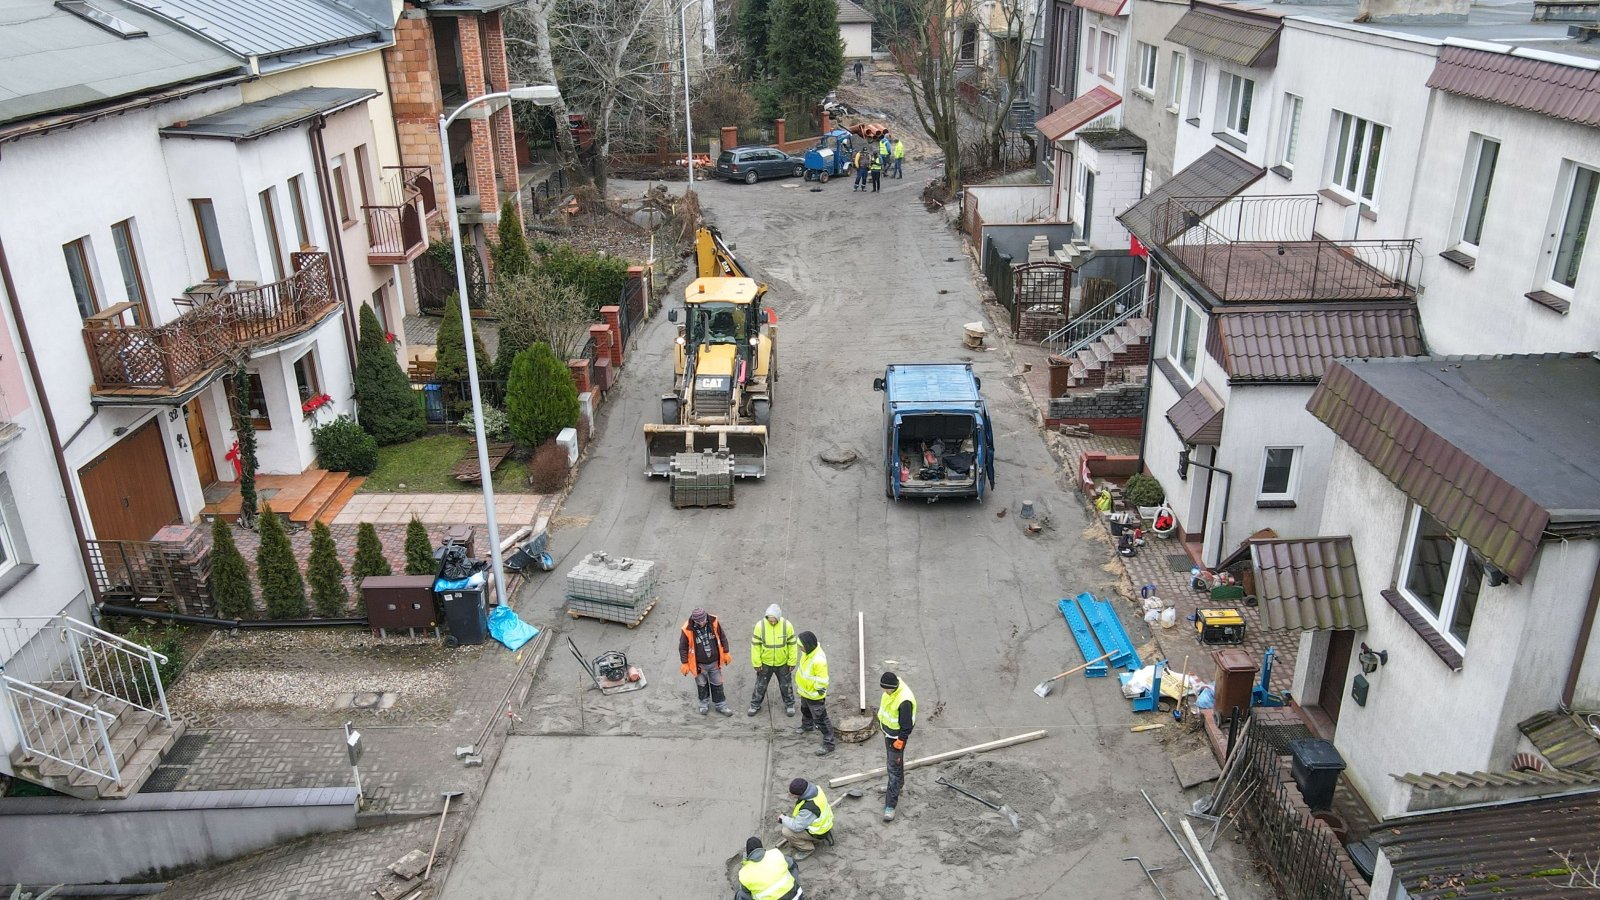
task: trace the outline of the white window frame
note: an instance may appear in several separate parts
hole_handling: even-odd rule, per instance
[[[1101,44],[1100,63],[1099,73],[1102,78],[1114,84],[1117,80],[1116,74],[1118,58],[1118,44],[1120,35],[1107,29],[1102,29],[1100,33]]]
[[[1141,41],[1137,43],[1138,55],[1138,66],[1137,89],[1153,98],[1156,88],[1158,71],[1159,49],[1153,45]]]
[[[1464,656],[1467,648],[1452,632],[1459,601],[1463,577],[1472,551],[1466,543],[1457,537],[1455,542],[1440,612],[1436,615],[1408,586],[1416,544],[1416,538],[1424,510],[1419,504],[1411,503],[1408,508],[1397,578],[1396,590],[1413,608],[1451,647]],[[1488,582],[1480,581],[1479,602],[1483,599],[1482,588]]]
[[[1178,301],[1178,307],[1173,309],[1173,320],[1168,342],[1167,358],[1191,386],[1197,382],[1200,368],[1200,358],[1203,352],[1204,312],[1182,292],[1174,289],[1169,286],[1167,292],[1173,300]],[[1192,322],[1195,339],[1192,368],[1185,368],[1183,359],[1188,336],[1191,332],[1187,324]]]
[[[1454,240],[1453,249],[1476,258],[1487,212],[1487,206],[1492,190],[1494,174],[1502,144],[1499,140],[1476,133],[1469,136],[1451,227],[1451,235]],[[1477,238],[1469,240],[1468,231],[1474,214],[1475,198],[1478,194],[1480,170],[1485,150],[1492,145],[1495,155],[1482,197],[1483,206],[1477,213],[1479,220]]]
[[[1253,96],[1256,84],[1253,80],[1224,70],[1219,81],[1219,102],[1218,106],[1219,130],[1241,140],[1248,140],[1251,115],[1254,110]]]
[[[19,522],[19,512],[9,483],[9,473],[0,472],[0,551],[3,551],[4,559],[0,561],[0,576],[3,576],[19,566],[31,563],[27,543]]]
[[[1261,476],[1258,482],[1258,492],[1257,497],[1259,501],[1292,501],[1296,498],[1300,473],[1303,447],[1299,446],[1278,445],[1264,447],[1261,466]],[[1268,471],[1268,462],[1273,451],[1286,451],[1290,452],[1289,473],[1283,492],[1267,492],[1266,487],[1266,479]]]
[[[1562,257],[1561,248],[1580,170],[1591,173],[1593,178],[1600,179],[1600,169],[1579,164],[1571,160],[1563,160],[1561,175],[1548,230],[1548,248],[1545,259],[1541,261],[1543,289],[1566,300],[1572,300],[1578,280],[1582,278],[1581,267],[1586,245],[1592,242],[1593,221],[1595,217],[1594,206],[1590,207],[1587,218],[1579,227],[1583,238],[1574,245],[1573,252],[1577,255],[1579,271],[1575,275],[1571,286],[1559,281],[1555,274]]]
[[[1178,51],[1171,51],[1169,74],[1168,108],[1170,112],[1176,113],[1180,111],[1183,95],[1185,68],[1185,55]]]
[[[1092,75],[1098,70],[1099,37],[1099,31],[1097,27],[1090,26],[1085,31],[1086,38],[1085,71]]]
[[[1285,92],[1278,152],[1278,166],[1292,174],[1297,159],[1300,130],[1303,117],[1303,97]]]
[[[1207,67],[1204,61],[1194,58],[1191,65],[1187,120],[1193,124],[1198,125],[1204,113],[1204,103],[1205,83],[1207,79]]]
[[[1339,110],[1334,110],[1330,139],[1328,187],[1342,196],[1376,211],[1384,172],[1384,157],[1388,148],[1389,127]],[[1375,142],[1378,148],[1375,162],[1372,157]],[[1346,180],[1352,180],[1354,185],[1347,185]],[[1365,177],[1370,169],[1370,178]]]

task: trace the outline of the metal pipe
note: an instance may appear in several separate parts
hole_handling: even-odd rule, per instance
[[[686,15],[688,7],[701,0],[691,0],[680,6],[680,31],[682,39],[682,56],[685,111],[686,157],[687,187],[686,194],[693,191],[694,180],[693,139],[688,56],[688,40]]]
[[[1213,897],[1217,897],[1217,892],[1178,837],[1168,824],[1147,793],[1141,788],[1141,794],[1168,834],[1183,856],[1189,863]]]
[[[343,224],[337,221],[337,205],[333,202],[331,174],[327,170],[326,145],[323,137],[326,121],[325,116],[317,116],[309,131],[315,173],[322,201],[324,226],[328,230],[330,266],[336,292],[342,293],[346,312],[342,328],[350,371],[354,371],[357,354],[357,341],[356,334],[357,316],[349,286],[341,233]]]
[[[21,350],[27,362],[25,366],[34,389],[49,440],[84,570],[91,597],[98,603],[100,599],[98,584],[94,576],[94,566],[89,552],[87,534],[74,489],[71,471],[67,463],[49,398],[36,363],[37,359],[3,245],[0,240],[0,284],[4,287]]]
[[[124,607],[111,604],[102,604],[98,610],[103,614],[134,618],[144,618],[231,629],[258,629],[263,630],[314,627],[337,627],[368,626],[367,618],[331,618],[256,620],[232,620],[210,617]]]
[[[1227,480],[1224,492],[1223,506],[1219,524],[1215,566],[1220,567],[1223,557],[1226,529],[1231,498],[1231,488],[1233,480],[1233,472],[1210,464],[1198,462],[1191,459],[1189,465],[1215,473],[1227,476]],[[1217,451],[1213,448],[1213,460]],[[1205,524],[1202,518],[1202,530]],[[1210,510],[1208,501],[1206,509]]]

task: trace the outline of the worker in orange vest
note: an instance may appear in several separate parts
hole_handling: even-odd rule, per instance
[[[699,714],[707,715],[713,702],[720,715],[733,716],[725,696],[722,671],[731,661],[727,638],[717,618],[697,606],[682,627],[679,644],[681,673],[694,678],[697,689]]]

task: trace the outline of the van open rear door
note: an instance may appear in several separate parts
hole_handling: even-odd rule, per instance
[[[899,445],[899,434],[901,419],[900,415],[894,415],[891,420],[888,433],[886,449],[886,466],[888,477],[890,481],[890,495],[896,500],[900,499],[902,486],[901,475],[901,466],[898,449]]]
[[[989,488],[993,489],[995,476],[994,455],[994,436],[992,422],[986,409],[983,415],[982,429],[984,473],[987,477]],[[979,486],[979,496],[982,497],[982,485],[980,481]]]

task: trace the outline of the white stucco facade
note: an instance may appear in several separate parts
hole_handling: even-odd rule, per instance
[[[864,23],[852,22],[839,24],[840,37],[843,44],[843,55],[845,59],[870,59],[872,55],[872,23]]]

